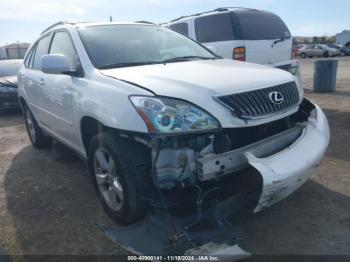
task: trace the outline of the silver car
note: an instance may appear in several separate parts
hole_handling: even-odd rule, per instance
[[[301,58],[305,58],[310,57],[310,58],[315,57],[325,57],[336,56],[340,55],[340,54],[339,50],[332,48],[328,47],[327,45],[321,44],[312,44],[314,45],[310,45],[301,49],[300,49],[298,53]]]

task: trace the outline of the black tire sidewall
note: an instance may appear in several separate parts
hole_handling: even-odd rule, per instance
[[[52,138],[44,135],[35,118],[28,105],[24,105],[24,113],[25,123],[28,135],[31,142],[34,148],[40,149],[47,148],[51,146]],[[28,125],[26,117],[27,117],[27,114],[30,114],[33,125],[35,132],[35,141],[33,141],[29,131]]]
[[[26,104],[24,107],[24,115],[26,128],[28,136],[33,146],[35,146],[36,141],[33,141],[29,131],[29,129],[27,121],[27,115],[30,114],[31,114],[31,117],[33,124],[35,130],[35,127],[34,118],[30,110]],[[37,136],[36,132],[35,134],[35,138]]]
[[[120,224],[127,225],[132,223],[144,216],[146,212],[145,208],[146,204],[144,199],[140,199],[135,185],[134,176],[134,172],[128,160],[123,156],[118,139],[114,137],[113,133],[105,132],[94,137],[90,145],[88,152],[88,163],[95,189],[99,197],[101,203],[106,213],[113,219]],[[123,188],[123,201],[122,208],[118,211],[112,210],[105,201],[97,184],[94,168],[94,158],[95,152],[98,148],[102,148],[108,152],[113,159],[117,167],[119,180]]]

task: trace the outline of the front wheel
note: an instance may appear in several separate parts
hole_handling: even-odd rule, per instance
[[[90,145],[88,156],[89,167],[92,174],[96,190],[101,200],[103,208],[110,217],[120,224],[127,225],[137,221],[146,215],[149,208],[148,206],[147,195],[150,191],[151,180],[149,164],[147,158],[148,150],[144,150],[143,145],[136,145],[132,142],[121,138],[115,133],[111,132],[104,132],[94,137]],[[138,159],[144,159],[140,162],[134,162]]]
[[[28,135],[33,146],[34,147],[40,149],[50,147],[52,143],[52,138],[44,135],[42,130],[39,126],[37,122],[32,113],[27,105],[25,105],[23,109],[24,109],[24,114],[26,127]]]
[[[327,58],[328,56],[329,58],[329,53],[327,52],[326,51],[323,55],[323,57]]]

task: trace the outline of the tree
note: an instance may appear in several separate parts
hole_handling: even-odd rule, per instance
[[[320,38],[316,36],[314,36],[313,39],[312,43],[315,44],[320,44]]]

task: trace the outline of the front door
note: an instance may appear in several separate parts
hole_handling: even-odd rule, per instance
[[[47,74],[45,85],[45,95],[48,102],[46,109],[49,113],[50,118],[49,121],[50,129],[63,141],[73,147],[77,147],[80,142],[77,127],[75,124],[76,112],[76,101],[79,94],[78,94],[80,87],[84,84],[84,80],[78,77],[62,74]],[[68,32],[66,31],[58,31],[54,33],[51,45],[49,50],[49,54],[61,54],[67,57],[72,71],[75,71],[80,65],[79,59],[72,41]]]

